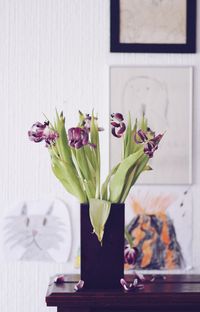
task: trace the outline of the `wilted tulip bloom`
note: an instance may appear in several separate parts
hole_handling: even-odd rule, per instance
[[[84,116],[84,118],[82,120],[81,126],[88,131],[90,131],[91,125],[92,116],[88,114],[85,115],[85,117],[80,111],[80,115],[81,113],[83,117]],[[100,127],[98,127],[98,131],[104,131],[104,128]],[[94,120],[96,121],[99,119],[96,117],[94,117]]]
[[[135,263],[137,258],[138,252],[137,248],[131,248],[129,244],[125,246],[124,251],[124,262],[129,264],[130,266],[131,264],[134,265]]]
[[[52,130],[48,128],[44,133],[45,137],[46,146],[48,147],[55,143],[59,136],[57,132]]]
[[[95,145],[90,143],[89,142],[89,135],[87,130],[83,128],[77,127],[73,128],[70,128],[68,131],[68,136],[69,144],[70,146],[75,148],[78,149],[86,145],[91,145],[89,146],[95,147]]]
[[[163,136],[164,135],[160,134],[156,136],[152,139],[147,142],[144,147],[144,153],[150,157],[148,158],[152,158],[154,153],[158,148],[158,145]]]
[[[155,134],[149,127],[145,133],[143,130],[139,129],[134,135],[134,141],[138,144],[143,144],[144,142],[144,153],[150,158],[152,158],[154,154],[154,152],[158,149],[158,145],[163,136],[163,134],[158,134],[160,135],[155,136]]]
[[[44,140],[44,131],[45,129],[48,125],[49,124],[45,122],[44,124],[40,123],[41,122],[36,122],[36,123],[32,125],[31,129],[28,131],[28,135],[30,140],[36,142],[36,143],[38,142],[42,142],[40,141]]]
[[[31,128],[28,132],[29,139],[37,143],[43,141],[43,139],[46,143],[46,145],[47,147],[55,143],[55,142],[58,137],[58,133],[55,131],[49,128],[49,122],[44,122],[44,124],[40,123],[41,122],[36,122]]]
[[[114,113],[112,114],[111,115],[111,122],[112,130],[111,130],[113,135],[118,138],[122,137],[122,136],[124,133],[126,129],[126,124],[125,126],[123,115],[120,113]]]
[[[137,131],[134,135],[134,139],[137,144],[140,144],[145,142],[149,139],[148,138],[145,132],[140,129],[140,130]]]

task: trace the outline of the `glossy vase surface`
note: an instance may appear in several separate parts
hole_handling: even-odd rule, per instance
[[[105,226],[103,241],[102,246],[99,242],[96,235],[92,233],[93,231],[89,216],[89,204],[81,204],[80,210],[81,212],[81,232],[80,230],[81,238],[81,278],[84,282],[84,289],[116,289],[121,287],[120,280],[124,275],[124,204],[112,204],[109,216]]]

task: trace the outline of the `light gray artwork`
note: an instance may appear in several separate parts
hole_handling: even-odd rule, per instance
[[[14,205],[13,209],[9,210],[6,215],[2,220],[1,225],[1,241],[2,249],[1,258],[5,260],[34,261],[63,262],[68,261],[71,253],[72,240],[71,223],[68,208],[66,204],[58,200],[54,201],[42,201],[24,202]]]
[[[186,0],[120,0],[120,43],[149,43],[160,44],[164,43],[169,44],[182,44],[186,43]]]
[[[192,68],[188,67],[111,67],[110,74],[110,89],[111,112],[122,112],[126,117],[130,111],[133,120],[141,118],[144,113],[147,118],[150,126],[156,133],[166,132],[154,157],[150,162],[154,170],[150,174],[146,173],[142,174],[137,183],[158,184],[184,184],[191,183],[191,164],[192,160],[191,151],[192,98]],[[110,163],[112,167],[120,160],[121,140],[111,137]]]

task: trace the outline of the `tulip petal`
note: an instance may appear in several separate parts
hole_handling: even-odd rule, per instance
[[[81,290],[82,289],[84,285],[84,281],[82,280],[81,280],[74,286],[74,290],[77,291]]]
[[[116,130],[114,126],[111,131],[113,135],[114,136],[118,138],[122,137],[116,133]]]
[[[124,118],[122,114],[120,113],[116,113],[112,115],[114,116],[113,117],[119,121],[120,122],[124,120]]]
[[[125,131],[126,130],[126,126],[124,122],[122,122],[120,126],[120,128],[117,132],[117,135],[122,136],[122,135]]]
[[[114,121],[112,121],[111,124],[113,127],[120,127],[120,123],[118,123]]]

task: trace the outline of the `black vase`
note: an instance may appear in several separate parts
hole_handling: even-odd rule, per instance
[[[117,289],[121,287],[120,280],[124,275],[124,204],[112,204],[109,216],[105,226],[102,246],[100,243],[96,235],[92,233],[93,231],[89,216],[89,204],[81,204],[81,274],[81,278],[84,282],[84,289]]]

